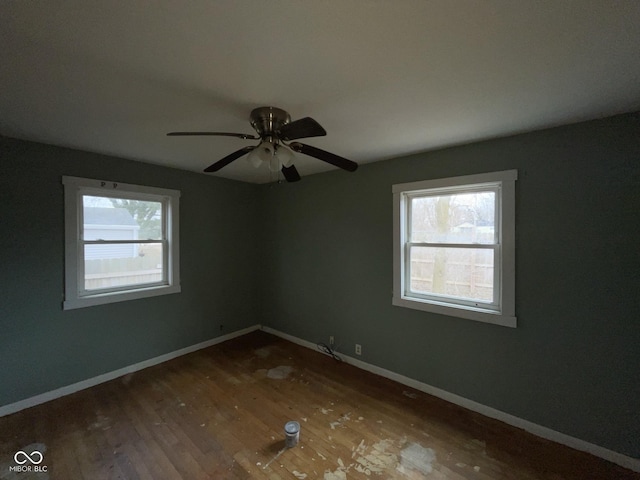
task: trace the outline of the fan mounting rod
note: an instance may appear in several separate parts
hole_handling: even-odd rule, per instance
[[[263,139],[276,136],[275,133],[279,131],[283,126],[291,122],[291,116],[285,111],[275,107],[258,107],[260,108],[253,109],[250,116],[250,121],[252,126],[260,136]]]

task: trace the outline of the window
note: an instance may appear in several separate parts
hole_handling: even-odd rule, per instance
[[[400,306],[512,327],[516,327],[515,306],[515,185],[517,170],[393,185],[394,209],[394,282],[393,305]]]
[[[82,178],[63,176],[65,198],[65,294],[64,309],[72,309],[96,305],[180,292],[179,267],[179,191]]]

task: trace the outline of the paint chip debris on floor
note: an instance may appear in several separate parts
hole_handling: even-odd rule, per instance
[[[433,449],[424,447],[417,443],[406,444],[406,437],[397,441],[390,439],[385,439],[368,446],[363,438],[357,447],[352,448],[351,460],[347,464],[342,458],[338,458],[336,468],[325,470],[323,480],[347,480],[349,472],[357,472],[368,476],[390,474],[395,471],[409,478],[422,478],[433,471],[433,463],[436,459],[436,455]],[[400,449],[399,455],[395,453]]]

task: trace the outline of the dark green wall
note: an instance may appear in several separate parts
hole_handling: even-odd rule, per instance
[[[640,459],[640,233],[640,115],[628,115],[452,148],[362,166],[354,175],[339,171],[304,178],[299,184],[260,187],[269,220],[265,247],[269,254],[264,285],[268,286],[263,323],[311,342],[326,341],[333,334],[342,351],[354,357],[354,343],[362,344],[362,360],[550,428]],[[516,310],[519,328],[513,329],[392,306],[392,184],[517,168],[517,257]]]
[[[225,334],[260,322],[256,298],[262,253],[256,246],[256,238],[260,234],[257,186],[178,170],[73,150],[0,138],[0,405],[4,405],[108,372]],[[64,224],[62,175],[104,179],[180,190],[181,276],[182,293],[67,311],[62,310],[64,279]]]
[[[363,360],[536,423],[640,459],[640,415],[636,404],[640,394],[640,166],[640,115],[623,116],[431,152],[363,166],[354,174],[337,171],[310,176],[297,183],[257,186],[78,151],[0,138],[0,386],[0,406],[42,393],[255,324],[261,323],[310,341],[325,341],[333,334],[344,352],[352,356],[354,342],[363,345]],[[517,330],[392,306],[392,184],[506,169],[517,169]],[[181,252],[182,292],[178,294],[68,311],[61,310],[63,287],[63,205],[62,174],[181,189]]]

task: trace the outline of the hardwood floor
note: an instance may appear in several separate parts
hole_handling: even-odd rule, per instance
[[[420,479],[617,479],[640,479],[640,475],[600,459],[545,440],[325,356],[262,332],[253,333],[0,419],[0,479],[48,478],[53,479],[319,479],[330,480],[377,478]],[[34,449],[42,452],[46,473],[8,471],[19,449],[30,455]],[[302,425],[298,446],[284,450],[284,424],[293,419]]]

